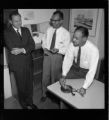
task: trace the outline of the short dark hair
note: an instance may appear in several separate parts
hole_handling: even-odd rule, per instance
[[[9,20],[12,20],[12,16],[17,16],[18,14],[21,18],[21,15],[16,11],[12,11],[14,12],[11,12],[9,16]]]
[[[64,17],[63,12],[62,12],[58,10],[54,12],[53,15],[59,14],[60,17],[63,21]]]
[[[77,30],[82,32],[83,37],[88,37],[89,35],[89,33],[88,28],[82,26],[78,26],[75,30],[76,33]]]

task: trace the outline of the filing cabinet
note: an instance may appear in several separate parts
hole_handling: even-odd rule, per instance
[[[33,66],[33,72],[34,82],[34,86],[36,86],[41,83],[42,77],[43,63],[43,50],[44,49],[40,48],[38,49],[37,49],[32,52]]]

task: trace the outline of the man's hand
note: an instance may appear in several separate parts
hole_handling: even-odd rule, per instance
[[[80,94],[83,98],[86,93],[86,89],[84,89],[83,87],[77,90],[79,94]]]
[[[54,54],[58,52],[60,52],[58,51],[60,50],[55,48],[50,51]]]
[[[48,51],[48,49],[46,48],[44,48],[44,51]]]
[[[11,52],[11,54],[17,55],[24,52],[24,49],[22,48],[13,48]]]
[[[51,55],[50,51],[46,48],[44,48],[44,54],[49,55]]]
[[[59,81],[60,85],[64,87],[65,87],[66,81],[65,77],[63,76],[62,76]]]

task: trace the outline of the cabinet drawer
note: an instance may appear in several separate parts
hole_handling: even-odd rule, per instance
[[[38,72],[42,71],[43,67],[43,58],[41,56],[41,58],[33,60],[33,70],[34,74]]]
[[[34,50],[32,53],[32,57],[33,59],[39,57],[43,56],[43,49],[41,47],[40,49]]]
[[[34,85],[36,86],[40,84],[41,84],[42,78],[42,72],[40,72],[40,73],[33,76],[34,78]]]

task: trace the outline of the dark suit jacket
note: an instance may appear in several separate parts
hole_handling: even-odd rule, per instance
[[[16,32],[13,28],[12,26],[10,27],[6,30],[4,32],[5,43],[7,48],[9,52],[8,53],[8,60],[9,68],[12,70],[19,70],[24,67],[25,69],[25,67],[29,67],[30,66],[32,62],[31,51],[35,49],[35,44],[34,40],[33,40],[29,30],[27,28],[23,27],[21,27],[22,39],[23,40],[20,40]],[[26,54],[22,53],[17,55],[10,54],[12,53],[10,51],[13,49],[11,48],[24,48],[26,50]]]

